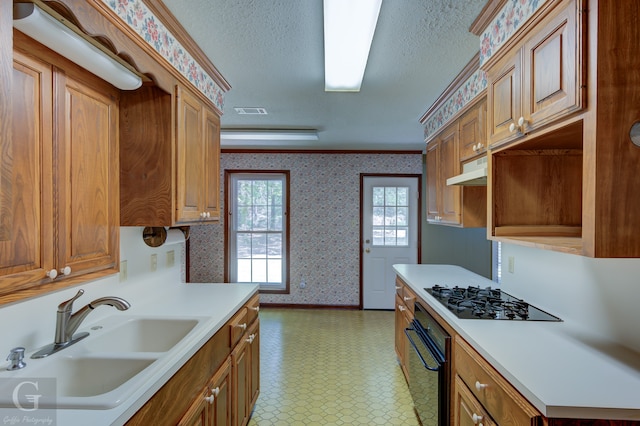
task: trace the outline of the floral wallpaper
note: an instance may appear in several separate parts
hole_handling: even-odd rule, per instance
[[[472,100],[487,87],[487,80],[486,73],[481,70],[477,70],[444,104],[429,117],[425,123],[424,135],[425,140],[435,134],[457,113],[461,110]]]
[[[482,34],[480,38],[480,65],[484,64],[533,14],[538,8],[544,4],[548,0],[509,0],[505,5],[500,12]]]
[[[306,305],[355,306],[359,304],[359,292],[360,214],[359,209],[360,173],[422,174],[422,154],[378,154],[360,153],[356,154],[310,153],[223,153],[221,159],[221,200],[224,201],[224,169],[290,170],[290,294],[261,294],[261,303],[302,304]],[[221,224],[191,227],[190,244],[190,281],[195,282],[222,282],[224,271],[224,213]],[[304,279],[308,285],[303,289],[299,288],[299,284]]]
[[[111,9],[141,37],[185,77],[215,105],[220,111],[224,111],[224,92],[175,38],[163,24],[148,8],[141,0],[101,0]]]

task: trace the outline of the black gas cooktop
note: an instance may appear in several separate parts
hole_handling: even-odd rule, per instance
[[[503,291],[489,287],[483,288],[470,286],[466,287],[449,287],[436,285],[433,287],[424,289],[458,317],[464,319],[487,319],[525,321],[562,321],[559,318],[533,306],[522,300],[514,297]]]

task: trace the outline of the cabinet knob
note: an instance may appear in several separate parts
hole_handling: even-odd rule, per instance
[[[237,327],[242,328],[244,330],[246,330],[247,326],[247,324],[245,323],[241,323],[243,324],[238,324]]]
[[[210,218],[210,212],[206,212],[206,218]]]
[[[509,127],[509,131],[512,133],[516,132],[516,130],[517,128],[515,123],[511,123]]]
[[[71,267],[70,266],[66,266],[58,272],[61,272],[59,273],[66,276],[70,275],[71,271]]]
[[[255,334],[250,334],[252,335],[249,335],[247,339],[244,340],[250,344],[252,344],[255,338]]]
[[[526,121],[525,118],[521,116],[518,121],[518,125],[522,130],[522,127],[527,123],[527,119]]]
[[[215,396],[213,395],[209,395],[211,396],[207,396],[204,398],[206,402],[210,403],[208,404],[213,404],[214,400],[215,400]]]
[[[53,280],[57,277],[58,273],[59,272],[55,269],[53,269],[51,270],[46,272],[46,275],[52,280]]]
[[[478,148],[476,144],[475,143],[472,147],[472,149],[475,153],[478,149]]]
[[[404,306],[400,305],[398,305],[398,307],[399,311],[403,312],[406,308]]]
[[[401,286],[395,286],[395,289],[398,290],[402,288]]]
[[[256,312],[259,312],[260,308],[261,307],[258,306],[250,308]]]
[[[220,392],[220,388],[218,387],[210,389],[212,393],[212,397],[213,396],[217,397],[218,396]]]
[[[489,386],[487,384],[483,384],[478,381],[475,382],[475,387],[477,391],[481,391],[487,387]]]
[[[472,418],[474,424],[478,424],[483,418],[483,416],[479,415],[478,415],[475,413],[473,413]]]
[[[407,301],[409,301],[413,298],[409,297],[405,296],[404,298],[403,296],[403,300],[406,302]]]

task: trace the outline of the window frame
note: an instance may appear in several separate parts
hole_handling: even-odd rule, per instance
[[[230,282],[231,278],[232,262],[236,261],[235,253],[232,252],[234,246],[231,242],[231,238],[234,238],[235,234],[233,227],[233,218],[235,191],[233,185],[233,180],[241,177],[251,180],[257,180],[268,175],[273,176],[280,176],[284,179],[283,196],[283,249],[282,253],[283,271],[283,279],[281,285],[277,286],[266,285],[261,283],[259,289],[260,293],[286,294],[290,294],[290,223],[289,219],[290,203],[290,170],[262,170],[240,169],[238,170],[225,170],[225,204],[226,210],[224,229],[225,259],[224,266],[224,282]]]

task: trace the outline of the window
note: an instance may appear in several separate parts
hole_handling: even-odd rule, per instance
[[[229,216],[227,221],[228,231],[227,235],[228,255],[227,261],[229,282],[258,283],[262,290],[288,293],[288,172],[252,172],[228,172],[227,187]]]
[[[373,217],[372,221],[373,241],[373,246],[400,246],[405,247],[409,245],[409,187],[381,186],[374,186],[372,199]]]

